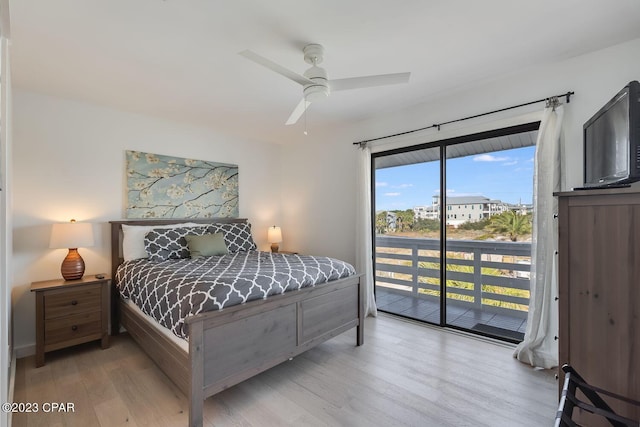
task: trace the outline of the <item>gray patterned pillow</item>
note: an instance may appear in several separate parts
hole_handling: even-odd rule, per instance
[[[190,254],[185,237],[187,235],[202,235],[211,233],[209,225],[200,227],[186,227],[167,229],[153,229],[145,235],[145,249],[151,261],[158,262],[170,259],[176,259],[189,258]]]
[[[241,251],[255,250],[257,247],[253,239],[251,231],[251,225],[248,223],[219,223],[209,226],[210,233],[223,233],[225,242],[229,253],[233,253]]]

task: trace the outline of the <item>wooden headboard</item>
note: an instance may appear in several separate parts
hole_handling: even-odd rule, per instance
[[[119,306],[118,301],[119,295],[115,284],[116,272],[119,265],[123,262],[122,249],[123,234],[122,231],[122,225],[155,226],[184,223],[210,224],[217,223],[247,223],[247,218],[223,218],[189,219],[146,219],[124,220],[110,221],[111,227],[111,277],[112,281],[111,304],[111,328],[112,334],[117,334],[119,330]]]

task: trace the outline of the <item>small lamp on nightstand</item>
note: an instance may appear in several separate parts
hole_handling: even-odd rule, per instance
[[[65,248],[69,251],[61,266],[61,271],[62,275],[65,280],[76,280],[82,278],[85,270],[85,266],[84,261],[78,252],[78,247],[90,247],[94,244],[92,223],[79,223],[74,220],[68,223],[57,223],[52,225],[50,243],[49,247],[54,249]]]
[[[278,243],[282,242],[282,235],[281,228],[274,225],[274,226],[268,228],[268,242],[271,243],[271,251],[277,253],[279,249]]]

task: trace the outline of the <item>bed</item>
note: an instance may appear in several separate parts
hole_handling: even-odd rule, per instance
[[[363,293],[359,275],[351,275],[316,286],[310,286],[194,315],[187,315],[182,326],[188,333],[188,341],[181,340],[161,328],[138,308],[124,300],[114,284],[112,294],[111,332],[116,335],[122,325],[133,339],[140,345],[168,377],[189,397],[189,425],[194,427],[203,425],[203,403],[204,399],[262,372],[352,328],[356,328],[356,345],[363,345],[364,325]],[[182,220],[132,220],[128,221],[111,221],[112,276],[115,280],[118,266],[123,263],[123,226],[167,226],[188,221]],[[213,224],[247,224],[246,219],[187,220],[200,225]]]

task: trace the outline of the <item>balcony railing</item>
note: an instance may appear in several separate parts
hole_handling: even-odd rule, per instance
[[[447,240],[446,245],[446,257],[447,305],[466,308],[478,311],[506,315],[523,319],[527,316],[529,303],[531,244],[527,242],[474,241],[466,240]],[[376,238],[376,261],[375,266],[376,286],[381,287],[386,291],[422,299],[438,300],[441,291],[440,280],[440,243],[439,239],[414,238],[379,235]]]

